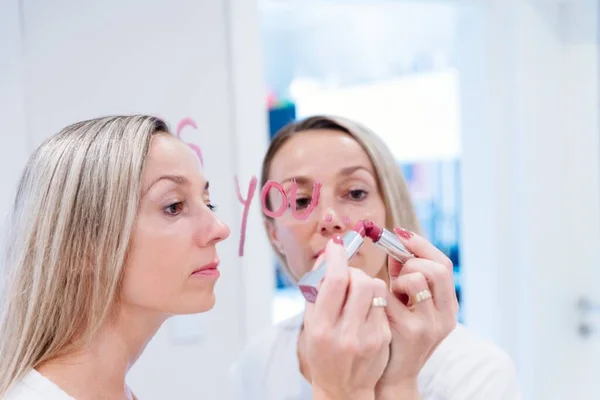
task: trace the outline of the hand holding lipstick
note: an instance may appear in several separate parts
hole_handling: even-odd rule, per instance
[[[417,377],[424,364],[438,345],[456,326],[458,303],[455,292],[452,270],[452,262],[438,249],[422,237],[404,230],[396,229],[395,232],[405,246],[415,257],[408,259],[404,264],[391,257],[388,258],[388,267],[390,275],[390,290],[386,311],[392,332],[392,343],[389,363],[377,386],[377,399],[399,398],[400,393],[406,393],[407,388],[412,389],[406,398],[417,393]]]
[[[312,382],[314,399],[325,400],[374,400],[375,387],[388,363],[391,333],[384,308],[371,305],[374,298],[387,296],[388,291],[385,284],[382,280],[372,278],[359,269],[348,267],[347,255],[339,237],[328,243],[325,253],[327,264],[325,274],[319,288],[319,293],[314,304],[307,301],[304,319],[303,343],[305,351],[303,355],[309,369],[310,378]],[[318,259],[316,265],[321,264]]]

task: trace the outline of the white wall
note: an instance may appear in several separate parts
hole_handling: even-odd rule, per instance
[[[151,113],[166,118],[174,127],[183,117],[192,117],[198,124],[198,131],[188,127],[183,135],[185,140],[201,147],[214,201],[219,205],[219,215],[232,227],[231,239],[219,246],[223,274],[217,285],[217,303],[213,311],[195,321],[202,331],[182,343],[174,343],[173,335],[185,320],[177,319],[166,324],[151,343],[130,374],[129,381],[141,399],[184,398],[228,399],[229,394],[225,373],[247,339],[270,323],[273,280],[272,261],[260,221],[258,196],[253,200],[244,258],[237,256],[242,208],[235,195],[234,175],[239,175],[244,194],[251,176],[259,174],[260,161],[267,144],[267,131],[259,49],[257,11],[253,1],[178,0],[169,2],[136,0],[128,1],[108,0],[100,2],[24,0],[20,14],[17,0],[3,0],[0,16],[0,51],[8,56],[9,64],[2,63],[0,109],[8,114],[8,129],[2,129],[3,141],[0,149],[1,185],[0,206],[6,209],[13,194],[9,191],[28,154],[44,139],[69,123],[106,114],[125,113]],[[19,33],[18,21],[23,21],[23,41]]]
[[[600,366],[600,337],[596,335],[584,341],[577,334],[578,313],[575,305],[578,297],[585,294],[600,302],[600,272],[597,267],[600,244],[600,152],[598,72],[598,6],[596,1],[576,1],[492,0],[478,10],[465,11],[459,37],[463,107],[463,139],[464,227],[463,248],[465,320],[472,328],[495,340],[515,357],[528,399],[600,399],[600,384],[596,376]]]
[[[0,0],[0,130],[0,184],[2,188],[0,198],[0,230],[5,222],[5,213],[10,207],[19,176],[19,168],[25,164],[28,152],[28,138],[25,132],[26,123],[24,105],[22,58],[21,23],[19,12],[18,2],[11,0]]]

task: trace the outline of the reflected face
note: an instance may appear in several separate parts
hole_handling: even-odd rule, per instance
[[[209,186],[201,171],[199,160],[188,146],[178,139],[167,134],[153,136],[143,176],[141,200],[124,271],[124,279],[121,297],[124,305],[166,315],[197,313],[211,309],[215,303],[214,286],[219,276],[216,244],[228,237],[231,231],[215,214],[210,203]]]
[[[288,208],[283,215],[266,223],[270,239],[284,256],[293,275],[297,280],[309,271],[331,237],[336,234],[342,235],[353,227],[358,220],[369,219],[381,226],[385,226],[386,214],[384,202],[379,190],[375,172],[369,157],[360,145],[350,136],[342,132],[331,130],[309,130],[292,136],[279,150],[273,159],[269,173],[269,179],[281,183],[289,197],[293,178],[297,183],[296,209],[300,212],[304,211],[310,202],[314,181],[322,183],[318,205],[306,220],[299,220],[292,215],[292,210]],[[367,239],[358,252],[350,261],[350,265],[362,269],[370,275],[385,278],[386,255]],[[271,209],[278,210],[282,204],[282,197],[273,189],[270,193]]]

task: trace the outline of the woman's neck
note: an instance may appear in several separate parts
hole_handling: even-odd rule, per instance
[[[146,313],[139,310],[128,310],[123,308],[101,328],[90,344],[78,351],[49,361],[35,368],[40,373],[55,383],[64,391],[71,396],[77,398],[112,398],[130,399],[134,398],[126,384],[126,377],[127,373],[166,318],[152,313]]]

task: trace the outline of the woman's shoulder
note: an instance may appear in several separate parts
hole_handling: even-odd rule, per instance
[[[3,400],[74,400],[50,380],[41,374],[36,369],[31,369],[24,377],[14,383],[10,390],[4,395]]]
[[[459,324],[435,350],[421,372],[420,383],[423,391],[431,394],[431,399],[440,397],[452,399],[457,398],[516,399],[520,398],[520,391],[515,366],[508,353],[492,342],[485,339],[463,325]]]

